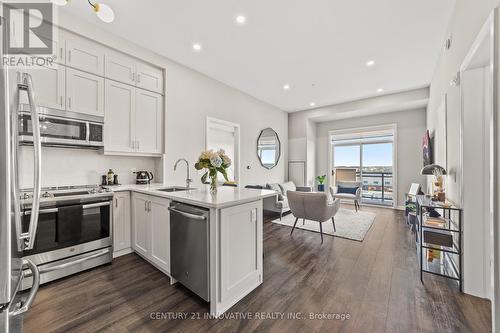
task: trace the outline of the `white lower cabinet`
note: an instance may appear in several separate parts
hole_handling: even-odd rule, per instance
[[[170,273],[170,217],[168,209],[170,203],[169,199],[137,193],[132,193],[132,246],[135,251],[153,264],[159,269],[166,273]]]
[[[131,252],[131,208],[130,193],[128,192],[118,192],[114,194],[113,209],[113,252],[115,257]]]

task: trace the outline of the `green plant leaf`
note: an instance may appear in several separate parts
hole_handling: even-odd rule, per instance
[[[209,173],[208,172],[208,171],[204,173],[201,178],[201,181],[203,184],[206,183],[207,178]]]

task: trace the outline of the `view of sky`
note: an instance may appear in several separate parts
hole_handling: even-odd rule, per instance
[[[384,166],[392,166],[392,143],[381,143],[379,144],[367,144],[363,145],[363,167]],[[340,146],[334,147],[334,167],[347,166],[360,166],[360,145],[355,146]]]

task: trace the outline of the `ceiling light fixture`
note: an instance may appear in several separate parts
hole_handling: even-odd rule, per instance
[[[236,15],[235,21],[238,25],[242,25],[246,23],[246,17],[242,15],[238,15],[237,17]]]
[[[193,43],[192,47],[194,51],[197,51],[198,52],[202,50],[202,45],[199,43]]]
[[[309,105],[311,107],[315,107],[316,105],[316,103],[314,102],[310,102]]]
[[[373,60],[369,60],[365,63],[366,67],[371,67],[375,65],[375,61]]]
[[[284,84],[283,86],[283,90],[288,91],[290,89],[290,85],[288,84]]]
[[[107,5],[102,3],[98,3],[98,2],[93,3],[89,0],[87,0],[89,4],[93,9],[99,19],[106,23],[110,23],[114,21],[115,16],[113,10]],[[70,0],[51,0],[55,5],[62,6],[66,5],[69,1]]]

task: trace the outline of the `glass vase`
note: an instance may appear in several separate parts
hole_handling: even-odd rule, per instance
[[[209,178],[211,179],[210,186],[210,192],[213,194],[217,193],[217,176]]]

